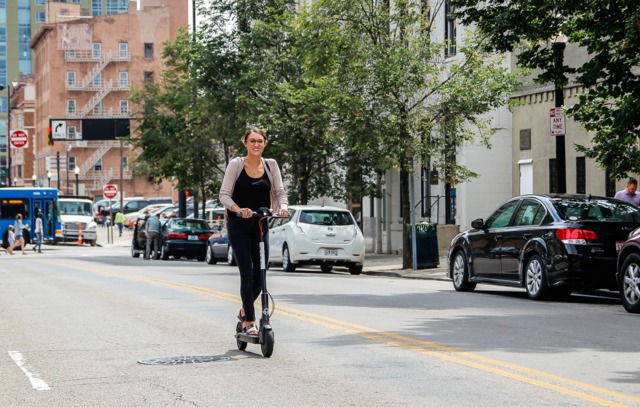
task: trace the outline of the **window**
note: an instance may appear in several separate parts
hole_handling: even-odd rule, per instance
[[[517,205],[520,202],[517,200],[513,200],[503,205],[495,212],[491,216],[486,223],[488,228],[499,228],[508,226],[508,225]]]
[[[581,194],[586,194],[586,166],[585,157],[576,157],[576,193]]]
[[[6,98],[4,97],[0,97],[0,113],[7,113],[7,105]],[[2,129],[1,136],[0,137],[4,137],[4,134],[6,134],[6,129]],[[2,120],[3,126],[6,127],[6,121],[4,120]]]
[[[119,83],[121,87],[127,87],[129,84],[128,76],[128,72],[124,71],[121,71],[119,74]]]
[[[69,126],[67,132],[68,130],[68,139],[76,139],[77,137],[76,126]]]
[[[75,114],[76,112],[76,100],[67,100],[67,114]]]
[[[94,87],[98,87],[101,86],[102,82],[102,72],[98,72],[94,77],[92,82]]]
[[[35,4],[38,5],[43,5],[45,4],[45,0],[35,0]]]
[[[68,171],[73,172],[76,166],[77,158],[78,157],[73,156],[68,156]]]
[[[35,21],[38,22],[45,22],[46,20],[46,12],[42,11],[39,11],[35,12]]]
[[[93,114],[94,116],[98,116],[102,115],[102,101],[99,101],[93,108]]]
[[[128,10],[128,0],[107,0],[106,3],[106,14],[111,14],[126,13]]]
[[[76,84],[76,72],[74,71],[67,71],[67,85],[70,86],[75,86]]]
[[[6,30],[6,27],[0,27],[0,56],[6,56],[7,54]]]
[[[93,53],[93,58],[100,58],[101,56],[101,43],[93,43],[92,47]]]
[[[101,16],[102,14],[102,0],[92,0],[92,13],[93,17]]]
[[[120,113],[123,114],[127,114],[129,113],[128,100],[120,100]]]
[[[66,58],[68,59],[72,59],[76,57],[76,51],[74,50],[67,50],[66,53]]]
[[[124,156],[122,158],[122,167],[123,171],[128,171],[129,169],[129,162],[128,157]]]
[[[545,216],[546,212],[542,204],[534,200],[526,199],[520,207],[517,212],[515,218],[513,226],[527,226],[538,225],[542,220]]]
[[[122,58],[127,58],[128,56],[128,43],[120,43],[119,46],[119,57]]]
[[[154,50],[153,43],[144,43],[144,58],[153,58],[154,56]]]
[[[456,24],[453,7],[448,0],[445,3],[445,42],[446,40],[445,56],[448,57],[452,56],[456,54]]]
[[[0,83],[5,84],[7,83],[7,61],[5,60],[0,60]]]
[[[145,71],[144,74],[144,82],[147,83],[153,83],[154,81],[154,73],[151,71]]]
[[[102,171],[102,158],[99,158],[94,165],[94,170],[97,171]]]

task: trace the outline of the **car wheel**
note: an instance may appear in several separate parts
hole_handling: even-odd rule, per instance
[[[636,253],[633,253],[626,258],[620,271],[619,278],[619,287],[620,297],[624,307],[629,313],[640,313],[640,254]]]
[[[287,245],[286,244],[283,248],[282,261],[282,267],[284,271],[290,273],[295,272],[296,266],[296,265],[292,263],[290,259],[289,250]]]
[[[328,265],[321,265],[320,267],[322,272],[325,273],[330,273],[332,271],[333,267],[334,266]]]
[[[545,267],[540,256],[538,255],[534,255],[528,260],[525,270],[525,286],[527,294],[530,299],[537,300],[544,299],[549,291],[549,289],[546,284],[546,274]]]
[[[214,265],[217,263],[217,260],[213,253],[212,249],[210,245],[207,245],[207,250],[205,258],[205,262],[206,260],[207,264]]]
[[[161,259],[164,260],[168,260],[169,258],[169,253],[165,245],[164,244],[161,248]]]
[[[232,248],[229,244],[228,248],[227,257],[227,264],[230,266],[235,266],[236,264],[235,258],[233,252]]]
[[[138,258],[140,257],[140,253],[137,251],[136,250],[133,244],[132,243],[131,249],[131,253],[133,258]]]
[[[200,255],[196,256],[197,261],[200,262],[201,262],[205,261],[206,257],[206,255]]]
[[[96,246],[96,240],[91,240],[90,243],[91,246],[94,247]]]
[[[463,250],[459,250],[455,255],[453,261],[451,265],[451,274],[454,287],[455,291],[468,292],[472,291],[476,288],[476,283],[468,281],[470,280],[469,266],[467,261],[465,252]]]
[[[349,271],[351,275],[359,275],[362,273],[363,269],[363,265],[361,264],[350,264],[348,267]]]

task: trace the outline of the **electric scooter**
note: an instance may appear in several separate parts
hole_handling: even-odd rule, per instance
[[[268,225],[263,223],[270,218],[285,218],[282,216],[273,215],[270,209],[266,208],[260,208],[252,214],[254,218],[259,218],[260,241],[259,245],[260,253],[260,266],[263,279],[263,287],[261,297],[262,310],[259,322],[258,335],[248,335],[242,331],[242,323],[240,320],[236,326],[236,332],[235,336],[238,349],[244,351],[249,343],[261,345],[261,350],[264,357],[269,357],[272,355],[275,343],[274,332],[269,320],[271,315],[269,303],[269,299],[270,295],[267,289],[266,276],[267,269],[265,245],[265,233],[268,233]],[[242,216],[239,212],[237,216]]]

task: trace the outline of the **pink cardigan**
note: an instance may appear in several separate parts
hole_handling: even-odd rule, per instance
[[[282,209],[287,209],[288,201],[287,194],[284,188],[280,170],[277,162],[273,159],[267,159],[261,158],[264,167],[271,184],[271,209],[275,210]],[[236,157],[230,161],[226,169],[222,184],[219,193],[219,200],[229,211],[235,203],[232,198],[233,193],[236,181],[244,168],[244,157]]]

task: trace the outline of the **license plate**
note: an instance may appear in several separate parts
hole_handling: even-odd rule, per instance
[[[623,241],[616,241],[615,244],[616,251],[618,254],[621,250],[624,243]]]
[[[189,235],[188,238],[188,240],[198,240],[198,236],[196,235]]]
[[[338,250],[336,249],[325,249],[325,256],[337,256],[338,254]]]

